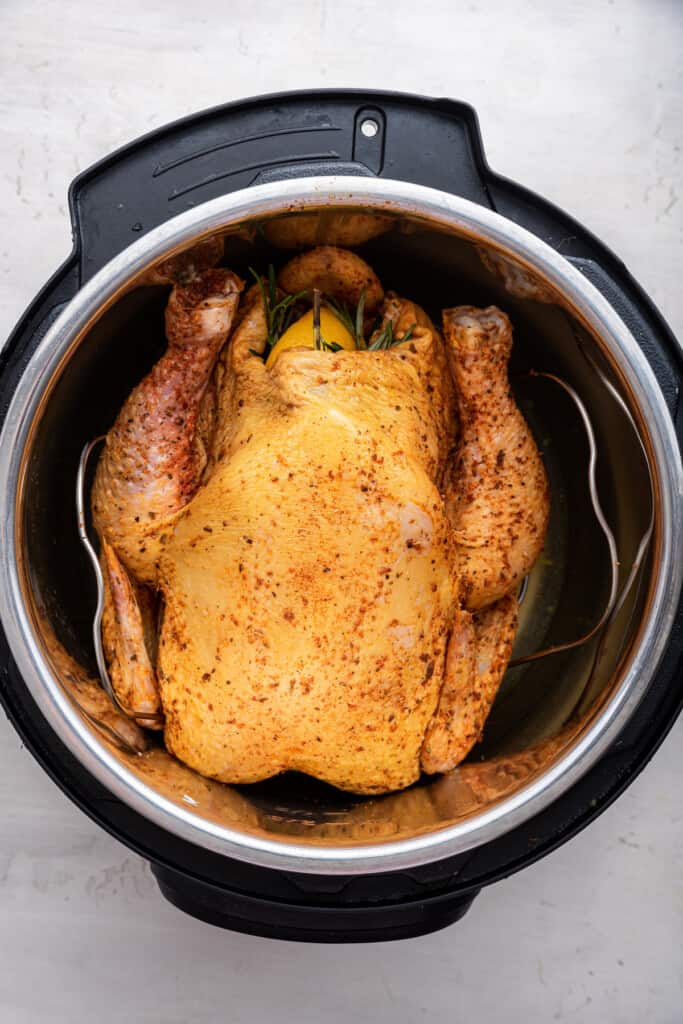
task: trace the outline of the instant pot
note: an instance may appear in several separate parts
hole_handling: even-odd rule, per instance
[[[461,918],[480,889],[541,857],[585,827],[634,779],[663,739],[680,709],[683,613],[681,352],[657,310],[617,257],[571,217],[487,167],[474,111],[462,103],[381,92],[334,91],[270,96],[230,104],[183,120],[129,145],[76,178],[70,190],[74,251],[33,301],[0,355],[0,531],[0,697],[21,739],[66,794],[111,834],[149,860],[165,898],[200,919],[235,930],[280,938],[332,942],[394,939],[429,932]],[[107,431],[126,395],[164,350],[163,310],[169,289],[153,284],[153,267],[206,239],[221,240],[224,263],[240,273],[289,259],[278,228],[285,218],[308,217],[312,243],[342,241],[349,212],[380,213],[382,229],[357,246],[387,287],[411,296],[436,317],[443,306],[497,304],[509,313],[516,331],[511,384],[538,441],[551,482],[552,509],[546,549],[527,581],[512,667],[506,677],[479,744],[457,770],[383,797],[359,798],[292,773],[254,786],[229,787],[200,777],[173,759],[151,734],[146,750],[135,749],[107,717],[93,653],[94,579],[78,533],[74,494],[83,445]],[[610,615],[590,639],[532,662],[524,655],[590,634],[608,602]],[[615,540],[613,558],[596,514],[595,497]],[[580,397],[583,418],[555,377]],[[616,571],[617,600],[610,602],[612,568]]]

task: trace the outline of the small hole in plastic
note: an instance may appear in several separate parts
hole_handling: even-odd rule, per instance
[[[367,138],[373,138],[379,133],[379,125],[377,121],[371,118],[366,118],[361,122],[360,129],[362,134]]]

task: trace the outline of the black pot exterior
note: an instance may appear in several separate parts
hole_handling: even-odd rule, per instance
[[[193,204],[263,181],[314,174],[349,173],[407,180],[457,194],[494,210],[530,230],[571,260],[611,303],[633,333],[653,369],[683,446],[683,415],[679,398],[683,369],[680,351],[663,319],[620,261],[585,229],[555,207],[487,168],[474,111],[465,104],[389,93],[334,91],[270,96],[228,105],[194,116],[138,140],[81,175],[72,185],[70,194],[75,250],[33,302],[0,355],[0,424],[28,359],[52,322],[85,281],[137,237]],[[466,912],[480,888],[533,862],[577,833],[616,798],[645,765],[674,722],[683,701],[683,600],[655,681],[613,747],[570,791],[531,821],[496,840],[448,860],[400,872],[362,876],[281,873],[223,857],[170,835],[114,798],[93,779],[53,733],[26,690],[0,628],[0,699],[22,739],[62,790],[107,831],[151,861],[162,892],[175,906],[210,923],[253,934],[307,941],[332,942],[377,941],[427,933],[456,921]],[[370,144],[359,128],[370,117],[380,129]]]

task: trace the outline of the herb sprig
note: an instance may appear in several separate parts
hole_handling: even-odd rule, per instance
[[[365,313],[366,289],[362,290],[355,312],[351,313],[346,305],[329,296],[324,296],[324,303],[341,322],[353,338],[357,349],[371,351],[386,350],[409,339],[418,324],[414,323],[399,337],[395,336],[393,323],[390,318],[383,322],[378,316],[371,327],[369,343],[365,336]],[[266,318],[267,336],[264,350],[261,354],[251,349],[252,355],[258,355],[266,361],[273,347],[291,325],[297,312],[297,303],[309,294],[304,290],[278,299],[278,290],[274,267],[269,264],[266,279],[250,267],[250,271],[260,289]],[[325,342],[318,329],[315,340],[315,349],[334,352],[342,350],[341,344]]]
[[[354,316],[350,313],[346,305],[338,302],[331,297],[325,297],[325,303],[353,337],[358,350],[365,350],[367,346],[364,333],[364,314],[366,295],[365,287],[361,293]]]
[[[318,288],[313,288],[313,313],[314,341],[315,349],[318,350],[336,352],[342,350],[342,346],[334,342],[328,343],[323,337],[321,331],[321,322],[320,317],[322,293]]]
[[[367,347],[368,351],[386,350],[397,344],[402,343],[410,339],[417,325],[414,322],[399,338],[394,335],[394,326],[391,319],[387,319],[385,323],[378,328]]]
[[[354,338],[357,349],[370,351],[385,350],[410,339],[417,325],[413,323],[399,338],[395,335],[393,322],[389,318],[383,323],[378,317],[371,327],[369,343],[365,338],[364,325],[366,290],[363,289],[354,316],[346,306],[329,297],[324,298],[326,303]]]
[[[261,356],[265,361],[276,343],[279,339],[291,325],[296,311],[296,305],[307,293],[303,291],[290,295],[286,295],[278,301],[278,291],[274,268],[271,263],[268,268],[266,284],[263,277],[250,267],[249,270],[259,287],[261,293],[266,321],[267,333],[265,347],[263,353],[257,353],[252,349],[252,354]]]

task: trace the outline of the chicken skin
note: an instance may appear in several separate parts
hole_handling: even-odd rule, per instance
[[[93,514],[102,543],[106,593],[103,639],[117,696],[133,717],[158,710],[168,750],[200,773],[227,783],[252,783],[287,770],[299,770],[355,793],[382,793],[407,787],[423,772],[445,772],[456,766],[477,741],[507,665],[517,622],[516,589],[542,547],[549,506],[545,472],[531,435],[508,390],[507,367],[512,335],[508,319],[499,310],[452,309],[444,313],[444,336],[417,305],[385,291],[371,268],[348,250],[326,246],[297,255],[278,275],[279,295],[321,291],[347,307],[364,298],[366,318],[379,314],[362,352],[291,346],[266,366],[270,324],[263,285],[255,285],[240,299],[243,283],[226,269],[205,270],[172,290],[167,309],[168,351],[127,400],[108,436],[93,486]],[[163,605],[157,637],[151,621],[151,592]],[[383,349],[372,345],[379,338],[392,339]]]

